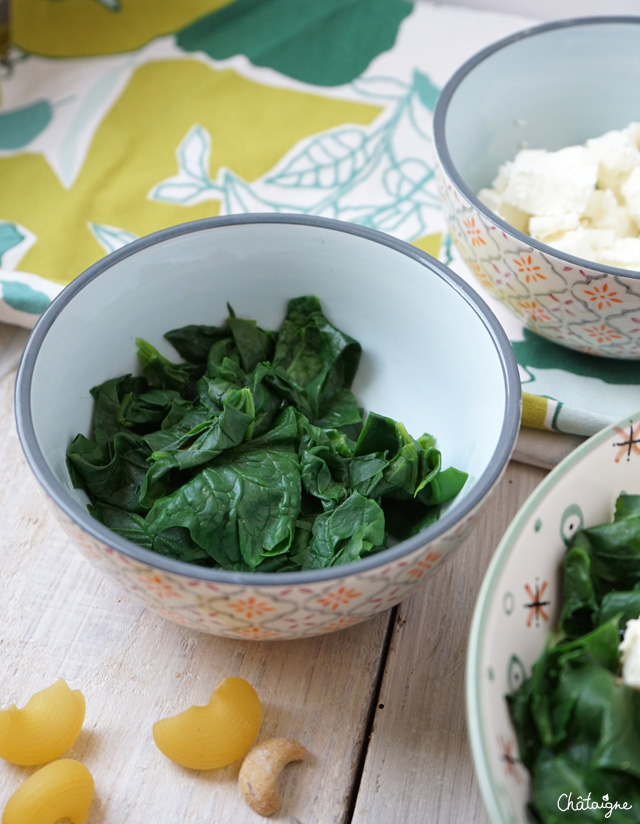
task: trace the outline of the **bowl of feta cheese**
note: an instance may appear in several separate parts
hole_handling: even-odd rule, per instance
[[[640,415],[639,411],[592,436],[553,469],[525,502],[502,537],[483,579],[473,613],[466,664],[466,704],[468,732],[476,774],[491,824],[528,824],[532,821],[638,822],[640,813],[640,773],[637,756],[640,744]]]
[[[450,237],[479,284],[510,309],[525,326],[542,337],[581,352],[617,359],[640,359],[640,115],[634,86],[640,73],[640,17],[611,16],[564,19],[523,30],[484,49],[460,67],[443,88],[436,105],[433,124],[438,187]]]

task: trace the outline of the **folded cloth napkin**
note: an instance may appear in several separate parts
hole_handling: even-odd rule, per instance
[[[459,65],[484,46],[536,22],[527,18],[417,0],[323,0],[317,3],[288,0],[82,0],[55,2],[20,0],[11,6],[9,54],[0,65],[0,321],[29,327],[63,286],[100,257],[149,232],[197,218],[243,212],[270,211],[324,215],[358,223],[390,233],[442,259],[475,288],[482,291],[448,239],[434,179],[432,111],[440,89]],[[597,358],[576,354],[531,335],[499,304],[483,293],[510,336],[521,371],[524,399],[523,424],[528,430],[550,430],[584,437],[640,407],[637,367],[630,363],[602,364]]]

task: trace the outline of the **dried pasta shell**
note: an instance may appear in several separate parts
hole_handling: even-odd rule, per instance
[[[0,757],[16,765],[37,765],[46,763],[59,757],[75,742],[84,721],[86,705],[83,694],[78,690],[71,690],[62,678],[49,687],[34,694],[22,709],[18,709],[15,705],[0,711]]]
[[[157,721],[153,726],[153,738],[160,751],[177,764],[191,769],[214,769],[231,764],[248,751],[258,732],[261,721],[261,706],[257,693],[247,681],[238,677],[230,677],[221,680],[205,706],[193,706],[177,715]]]
[[[72,759],[61,759],[52,762],[36,771],[23,782],[8,800],[3,813],[2,824],[53,824],[63,818],[69,819],[76,824],[85,824],[94,794],[94,782],[90,771],[79,761]]]

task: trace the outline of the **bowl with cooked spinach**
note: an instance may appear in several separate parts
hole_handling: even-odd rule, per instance
[[[67,286],[37,323],[25,348],[16,384],[16,419],[25,455],[66,530],[86,555],[153,610],[193,629],[237,638],[284,639],[338,630],[393,606],[414,591],[469,535],[483,502],[501,476],[512,451],[519,426],[520,386],[515,360],[505,333],[480,297],[450,270],[418,249],[378,232],[331,219],[262,214],[208,219],[173,227],[133,242],[98,262]]]
[[[466,693],[468,729],[476,772],[491,824],[586,822],[637,822],[640,814],[640,631],[640,411],[599,432],[566,457],[539,485],[514,518],[489,564],[474,611],[467,656]]]

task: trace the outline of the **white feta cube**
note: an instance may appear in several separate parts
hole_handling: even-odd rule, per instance
[[[610,247],[606,247],[599,250],[599,261],[609,265],[640,272],[640,237],[629,237],[627,238],[616,238]]]
[[[525,233],[529,233],[529,221],[530,215],[512,206],[503,202],[501,194],[494,189],[483,189],[478,192],[478,197],[487,207],[500,216],[513,227]]]
[[[492,183],[492,189],[501,194],[507,188],[513,165],[513,161],[507,161],[499,167],[498,172]]]
[[[640,151],[630,130],[609,131],[599,137],[587,140],[585,144],[587,148],[598,160],[598,174],[597,181],[600,188],[610,188],[618,197],[620,193],[620,187],[633,168],[640,165]]]
[[[631,237],[637,235],[637,228],[630,216],[626,206],[619,204],[614,192],[610,189],[597,189],[592,192],[580,222],[587,228],[611,229],[619,237]]]
[[[580,214],[570,212],[560,215],[548,215],[532,216],[529,221],[529,234],[533,237],[543,242],[547,242],[561,235],[578,227],[580,220]]]
[[[594,261],[598,259],[600,249],[611,248],[615,240],[615,235],[611,230],[597,229],[590,229],[580,225],[574,230],[565,233],[558,238],[554,240],[554,247],[568,254]]]
[[[499,214],[502,200],[499,192],[493,189],[485,188],[478,191],[478,197],[481,202],[490,209],[497,214]]]
[[[621,192],[622,198],[628,213],[638,229],[640,229],[640,165],[632,170],[627,178],[621,186]]]
[[[522,210],[502,201],[500,208],[500,215],[513,227],[525,233],[529,233],[530,214]]]
[[[640,689],[640,619],[632,619],[627,622],[622,642],[619,646],[619,650],[621,654],[622,674],[623,682],[629,686],[636,689]]]
[[[640,122],[633,122],[628,125],[625,130],[628,134],[631,140],[637,147],[640,151]]]
[[[514,161],[506,188],[502,194],[503,202],[534,215],[558,215],[570,212],[582,213],[596,184],[598,172],[598,163],[594,155],[582,146],[573,146],[554,152],[547,152],[540,150],[524,150],[518,153]]]

